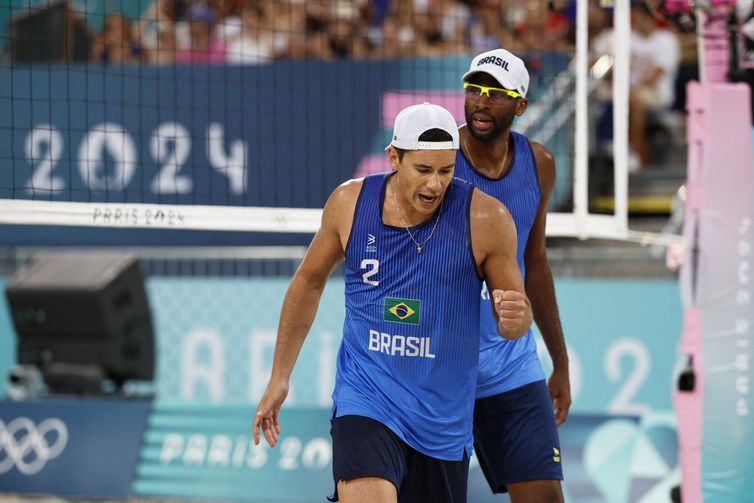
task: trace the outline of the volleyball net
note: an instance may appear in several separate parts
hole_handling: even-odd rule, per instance
[[[465,122],[461,78],[474,54],[502,45],[525,58],[532,77],[529,109],[513,126],[550,149],[558,162],[558,182],[552,201],[547,234],[561,236],[627,238],[625,153],[621,148],[627,110],[615,99],[615,178],[607,194],[615,198],[614,210],[601,214],[590,213],[588,164],[598,133],[594,129],[589,25],[592,7],[585,3],[531,2],[526,4],[443,2],[437,10],[422,2],[229,2],[149,1],[105,3],[4,0],[0,3],[3,47],[0,86],[0,134],[6,147],[0,155],[0,223],[53,229],[50,239],[88,243],[86,227],[132,230],[159,229],[257,233],[266,236],[257,243],[302,243],[303,238],[280,239],[285,234],[311,234],[318,229],[321,209],[329,193],[343,180],[389,169],[383,152],[397,111],[415,102],[432,101],[450,109],[460,124]],[[615,2],[616,41],[628,30],[628,2]],[[616,47],[615,76],[627,73],[627,47]],[[35,228],[33,243],[45,243],[43,228]],[[145,242],[136,231],[133,245]],[[71,232],[60,231],[61,226],[79,228]],[[5,244],[26,244],[9,238]]]

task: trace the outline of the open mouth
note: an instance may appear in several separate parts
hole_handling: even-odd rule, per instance
[[[491,118],[484,116],[474,116],[472,121],[474,128],[480,131],[486,131],[492,128],[494,124]]]
[[[425,205],[430,206],[434,205],[438,198],[437,196],[432,196],[424,194],[419,194],[419,200]]]

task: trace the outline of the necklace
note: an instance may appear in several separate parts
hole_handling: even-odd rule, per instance
[[[507,140],[505,144],[506,146],[505,153],[501,164],[497,173],[494,178],[498,179],[502,173],[506,163],[509,149]],[[469,148],[466,142],[466,140],[464,137],[463,145],[468,155],[472,165],[478,169],[480,168],[475,162],[472,156]]]
[[[403,225],[409,236],[416,246],[417,253],[421,253],[424,246],[432,237],[434,233],[440,218],[444,202],[444,196],[441,202],[434,224],[428,237],[423,241],[421,243],[416,240],[413,235],[403,216],[399,205],[397,199],[395,187],[393,187],[392,193],[395,205]],[[398,174],[396,174],[396,182],[399,186],[400,180]]]

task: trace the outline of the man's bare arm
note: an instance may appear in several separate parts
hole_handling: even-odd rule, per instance
[[[527,295],[532,305],[533,315],[553,363],[553,372],[548,381],[548,386],[556,411],[556,422],[559,426],[566,420],[571,403],[568,356],[559,314],[551,269],[547,255],[545,234],[547,206],[555,184],[555,162],[551,153],[542,145],[532,142],[531,146],[535,157],[541,191],[541,201],[534,224],[530,232],[525,253],[526,275],[525,285]]]
[[[353,211],[360,186],[359,182],[352,182],[343,185],[334,191],[324,208],[321,226],[310,245],[305,257],[290,283],[282,305],[270,381],[259,405],[254,419],[253,432],[255,445],[259,443],[260,426],[270,446],[274,446],[278,439],[280,431],[278,413],[288,393],[290,376],[304,341],[315,317],[320,299],[328,278],[334,269],[344,256],[344,251],[352,221]]]
[[[497,200],[475,189],[471,204],[471,224],[472,246],[480,275],[484,277],[490,292],[490,300],[493,314],[498,322],[498,330],[501,336],[507,339],[516,339],[525,335],[532,322],[532,313],[530,304],[526,297],[520,272],[516,260],[517,239],[515,225],[507,208]]]

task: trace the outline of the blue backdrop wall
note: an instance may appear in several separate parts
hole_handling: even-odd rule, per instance
[[[287,279],[192,278],[150,278],[147,287],[157,333],[157,398],[143,433],[139,457],[133,472],[132,493],[141,496],[266,500],[320,501],[330,488],[330,446],[328,415],[343,314],[343,287],[340,278],[331,279],[292,378],[291,394],[283,413],[284,441],[275,450],[250,445],[250,425],[255,405],[264,390],[270,369],[278,315]],[[681,328],[681,309],[677,285],[674,281],[560,279],[556,284],[569,349],[574,400],[570,419],[561,430],[567,501],[580,503],[646,501],[667,501],[668,489],[678,481],[676,436],[670,397],[678,336]],[[5,375],[13,361],[15,339],[4,300],[0,305],[0,374]],[[472,460],[469,491],[476,503],[493,502],[477,464]],[[23,492],[29,485],[12,466],[6,475],[0,472],[0,486]],[[80,416],[67,409],[48,408],[34,416],[36,421]],[[0,420],[8,424],[19,417],[16,407],[0,410]],[[61,460],[50,460],[49,470],[64,470]],[[102,413],[94,407],[90,414]]]

